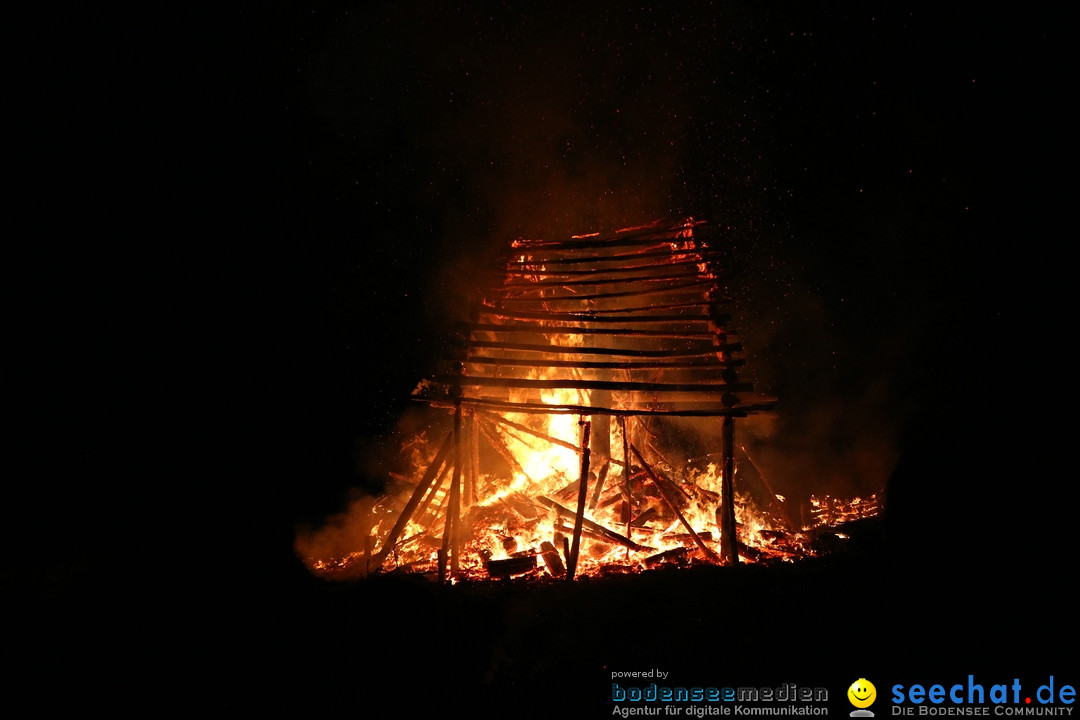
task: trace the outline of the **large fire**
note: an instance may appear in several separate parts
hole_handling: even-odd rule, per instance
[[[449,581],[508,577],[565,579],[637,572],[670,565],[788,562],[818,554],[823,532],[878,513],[879,497],[844,499],[814,496],[795,508],[754,471],[744,484],[734,461],[733,420],[771,407],[735,376],[737,343],[724,315],[715,311],[719,298],[709,245],[695,234],[696,222],[622,230],[606,243],[591,235],[575,236],[570,243],[515,242],[497,295],[486,298],[463,334],[462,350],[451,359],[452,372],[418,386],[413,397],[447,413],[451,427],[444,436],[419,431],[400,444],[404,468],[394,473],[384,494],[361,504],[347,547],[297,543],[312,572],[328,578],[350,578],[388,572],[424,573]],[[702,454],[679,434],[679,424],[690,421],[722,447]]]

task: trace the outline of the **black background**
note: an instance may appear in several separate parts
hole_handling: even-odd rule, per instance
[[[750,3],[621,5],[401,4],[230,4],[144,13],[83,8],[13,21],[9,172],[13,415],[9,583],[35,639],[24,647],[30,673],[105,699],[129,684],[156,689],[157,696],[242,706],[333,680],[357,690],[334,698],[360,708],[367,684],[397,678],[403,649],[367,666],[353,652],[381,627],[380,613],[443,612],[453,647],[469,647],[456,680],[468,687],[499,654],[530,656],[531,600],[445,597],[428,588],[327,589],[310,578],[293,552],[296,528],[342,510],[352,492],[379,487],[365,463],[407,411],[410,389],[428,373],[476,264],[516,236],[554,237],[674,216],[703,217],[721,225],[730,241],[731,281],[756,382],[784,409],[763,443],[770,468],[843,492],[888,491],[882,536],[857,566],[770,580],[750,579],[725,596],[773,597],[752,623],[745,603],[724,607],[747,626],[802,627],[789,646],[780,630],[749,654],[766,673],[736,665],[743,677],[808,684],[816,652],[838,662],[847,647],[807,651],[809,628],[820,618],[854,623],[847,636],[871,636],[870,665],[922,647],[949,673],[967,674],[965,659],[1011,675],[1053,666],[1076,623],[1064,587],[1072,572],[1070,446],[1072,308],[1065,193],[1071,168],[1063,46],[1055,14],[1032,6],[1001,16],[983,7],[926,8],[896,3],[757,6]],[[637,649],[593,638],[594,650],[559,668],[554,648],[534,663],[503,661],[506,676],[482,692],[515,694],[525,676],[585,675],[573,689],[604,691],[603,666],[680,664],[685,681],[706,683],[734,669],[699,670],[703,654],[657,636]],[[717,594],[729,579],[695,578],[667,585],[697,596]],[[713,612],[672,605],[720,634],[728,630]],[[495,607],[503,630],[463,631]],[[103,670],[105,647],[126,659]]]

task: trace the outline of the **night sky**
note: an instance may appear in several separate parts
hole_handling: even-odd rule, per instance
[[[479,263],[517,236],[556,238],[670,217],[699,217],[723,227],[749,378],[780,401],[777,418],[748,435],[769,472],[846,494],[888,490],[895,499],[894,539],[912,548],[896,571],[952,579],[1059,577],[1067,470],[1071,313],[1059,215],[1068,161],[1057,135],[1065,120],[1056,19],[1034,7],[1000,18],[983,6],[930,8],[908,3],[557,3],[525,10],[520,3],[236,4],[138,16],[83,11],[26,23],[15,61],[14,203],[24,214],[26,286],[14,322],[25,335],[29,469],[17,527],[32,590],[62,603],[108,574],[146,593],[176,578],[146,557],[161,551],[184,578],[212,577],[246,596],[300,580],[292,543],[296,526],[342,510],[352,492],[379,488],[365,458],[384,450],[418,380],[430,373]],[[1005,532],[1016,523],[1030,528],[1037,511],[1046,540]],[[186,582],[182,589],[206,602],[213,592]]]

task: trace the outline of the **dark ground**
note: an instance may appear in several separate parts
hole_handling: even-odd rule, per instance
[[[900,6],[755,9],[738,5],[525,14],[507,6],[410,12],[385,4],[270,5],[157,16],[86,10],[21,20],[13,55],[13,226],[10,376],[15,392],[5,592],[12,601],[10,686],[43,705],[371,711],[454,708],[492,717],[567,706],[564,717],[605,714],[610,670],[666,665],[683,683],[824,683],[840,697],[849,680],[977,675],[1078,678],[1067,648],[1076,638],[1072,460],[1071,277],[1064,248],[1068,150],[1059,132],[1067,118],[1057,18],[1032,6],[1011,17]],[[729,224],[748,319],[778,330],[749,330],[764,385],[780,397],[788,429],[820,426],[822,397],[845,399],[850,425],[891,430],[886,513],[851,551],[824,561],[777,569],[710,569],[546,587],[439,587],[410,578],[326,585],[307,574],[292,549],[296,526],[340,510],[350,490],[378,484],[358,457],[396,423],[444,328],[455,269],[505,238],[624,221],[627,203],[650,219],[656,211],[714,216]],[[822,445],[810,438],[791,448],[828,478],[845,468],[861,438],[845,424]],[[886,378],[886,401],[861,403]]]

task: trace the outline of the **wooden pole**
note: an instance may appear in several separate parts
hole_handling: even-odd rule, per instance
[[[621,431],[622,439],[623,475],[623,479],[625,491],[626,515],[626,537],[632,541],[631,523],[633,512],[630,480],[629,443],[627,435],[626,415],[619,415],[618,420]],[[629,547],[627,550],[627,559],[629,559]]]
[[[573,581],[578,562],[581,533],[587,499],[587,486],[590,458],[590,444],[591,423],[583,419],[578,422],[582,427],[582,441],[581,468],[578,492],[578,500],[570,556],[567,569],[567,580]]]
[[[466,506],[471,507],[478,502],[478,489],[480,481],[479,431],[479,424],[475,413],[470,415],[471,422],[468,436],[470,440],[470,447],[471,487],[470,492],[467,493]]]
[[[473,442],[472,438],[475,430],[475,417],[471,414],[462,419],[463,426],[466,457],[462,459],[464,463],[462,474],[463,480],[463,503],[465,508],[471,507],[472,503],[471,499],[473,495],[474,479],[474,467],[472,459],[472,446]]]
[[[454,469],[450,492],[450,500],[447,512],[443,543],[443,549],[448,555],[450,563],[450,573],[454,578],[458,575],[460,564],[460,520],[459,516],[462,472],[461,432],[462,424],[460,404],[454,416]]]
[[[738,555],[734,506],[734,486],[733,482],[734,464],[734,419],[730,416],[726,416],[723,422],[723,459],[721,497],[721,556],[725,563],[738,564]]]

